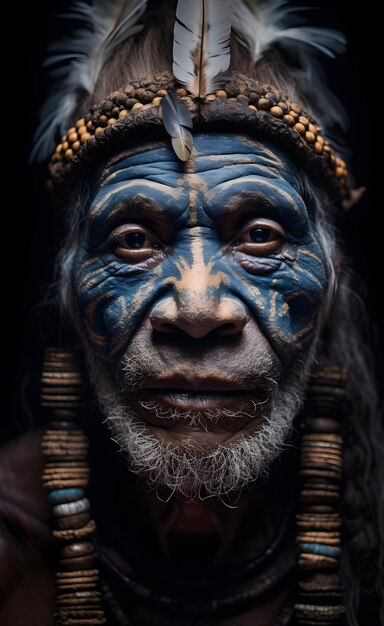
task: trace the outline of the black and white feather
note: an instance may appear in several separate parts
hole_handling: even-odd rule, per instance
[[[222,87],[225,81],[225,76],[230,64],[230,52],[231,18],[229,0],[179,0],[177,5],[173,52],[173,72],[175,77],[192,95],[201,97]]]
[[[291,26],[293,14],[297,12],[299,8],[290,6],[286,0],[234,0],[231,4],[231,21],[234,34],[240,42],[249,52],[254,63],[260,60],[268,49],[276,44],[283,46],[293,45],[297,47],[304,44],[313,48],[331,57],[345,49],[346,40],[343,34],[332,29],[307,26]]]
[[[183,161],[187,161],[191,154],[193,147],[193,137],[190,131],[193,127],[193,123],[191,115],[189,111],[179,98],[175,92],[169,92],[162,100],[162,111],[163,121],[166,131],[170,135],[173,148],[179,159]]]
[[[80,99],[93,91],[103,67],[119,45],[141,30],[140,19],[148,5],[148,0],[93,0],[91,4],[84,0],[76,0],[62,17],[71,21],[71,36],[55,42],[49,50],[49,55],[44,64],[49,70],[52,83],[51,93],[41,112],[41,120],[35,138],[31,159],[43,160],[49,156],[54,147],[57,133],[63,134],[70,122]]]

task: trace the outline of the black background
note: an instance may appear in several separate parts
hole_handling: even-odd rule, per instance
[[[42,190],[43,168],[28,168],[28,161],[37,108],[46,87],[38,70],[52,32],[52,17],[68,4],[63,1],[44,0],[11,6],[10,37],[16,41],[4,53],[3,65],[11,70],[9,94],[16,94],[16,98],[9,96],[3,118],[3,146],[17,148],[13,160],[8,160],[8,150],[2,150],[6,160],[2,181],[5,188],[11,188],[10,198],[3,206],[2,242],[7,248],[2,265],[3,301],[2,342],[6,349],[3,355],[6,406],[1,418],[3,438],[9,438],[38,422],[37,384],[43,342],[56,340],[58,323],[52,325],[45,307],[38,303],[51,297],[47,286],[52,282],[54,257],[58,249],[61,235],[60,221],[50,207]],[[380,308],[383,286],[381,253],[384,248],[383,226],[379,227],[382,209],[381,192],[384,176],[381,170],[381,157],[384,144],[384,100],[378,96],[378,84],[383,81],[383,56],[380,52],[382,43],[377,17],[365,6],[360,5],[358,14],[351,7],[352,3],[328,0],[306,1],[302,4],[320,9],[308,13],[311,23],[341,29],[348,38],[348,51],[335,61],[324,62],[330,86],[345,106],[350,116],[348,142],[353,156],[352,166],[357,185],[367,186],[367,191],[359,206],[344,217],[341,227],[348,253],[353,259],[352,267],[364,283],[366,307],[379,332],[372,336],[376,353],[379,358],[382,353],[384,324]],[[4,138],[7,130],[10,138],[7,142]]]

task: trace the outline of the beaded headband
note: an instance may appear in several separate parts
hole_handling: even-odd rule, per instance
[[[323,134],[319,125],[300,106],[281,94],[273,87],[264,85],[241,75],[229,74],[225,85],[214,93],[201,97],[193,96],[180,86],[168,72],[153,79],[144,79],[133,82],[112,93],[99,104],[94,106],[68,130],[56,148],[49,166],[51,180],[54,186],[60,186],[69,179],[73,181],[84,167],[95,161],[108,146],[128,146],[132,134],[163,126],[162,101],[175,90],[178,100],[190,111],[194,128],[220,127],[220,122],[232,130],[242,130],[252,136],[269,137],[284,148],[311,176],[326,188],[335,200],[341,200],[346,208],[351,197],[346,163],[339,157]]]

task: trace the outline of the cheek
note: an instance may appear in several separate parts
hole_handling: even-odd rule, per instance
[[[303,357],[313,340],[321,307],[327,287],[326,263],[322,251],[315,241],[306,245],[296,246],[290,245],[281,255],[280,268],[260,271],[257,277],[243,271],[236,270],[236,278],[240,279],[235,288],[254,314],[262,330],[286,367],[295,360]]]
[[[114,368],[118,363],[126,347],[127,338],[131,337],[144,315],[158,282],[158,267],[151,271],[143,271],[137,268],[134,269],[110,256],[106,257],[102,256],[93,259],[77,260],[74,267],[73,278],[79,316],[90,346],[95,353]]]

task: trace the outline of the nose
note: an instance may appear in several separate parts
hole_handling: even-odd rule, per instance
[[[151,324],[153,329],[161,333],[172,333],[178,330],[183,332],[196,340],[210,335],[229,336],[241,333],[247,321],[247,313],[241,302],[229,297],[223,297],[219,299],[206,297],[197,302],[195,298],[179,298],[169,297],[158,303],[153,309],[150,315]]]

